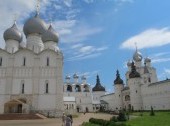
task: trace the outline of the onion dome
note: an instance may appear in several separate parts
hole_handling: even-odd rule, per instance
[[[65,78],[66,79],[70,79],[71,78],[68,74]]]
[[[144,61],[145,63],[150,62],[151,62],[151,59],[148,57],[146,57]]]
[[[16,22],[15,22],[12,27],[8,28],[4,33],[3,36],[5,41],[11,39],[11,40],[15,40],[19,42],[23,41],[22,40],[22,34],[18,29],[16,25]]]
[[[75,73],[73,76],[73,78],[79,78],[79,76]]]
[[[38,14],[35,15],[35,16],[27,20],[25,24],[24,23],[24,28],[23,29],[26,36],[28,36],[30,34],[35,34],[33,33],[42,34],[47,30],[47,27],[44,21],[41,19],[40,18]]]
[[[142,61],[142,55],[136,48],[136,50],[133,56],[133,60],[138,62],[141,61]]]
[[[131,67],[131,71],[129,75],[129,78],[136,78],[140,77],[140,75],[136,70],[136,65],[135,67],[134,62],[132,62]]]
[[[123,81],[120,77],[119,71],[117,69],[116,78],[114,81],[114,84],[123,84]]]
[[[86,80],[86,76],[84,74],[81,78],[82,80]]]
[[[131,62],[130,59],[127,63],[127,66],[131,66]]]
[[[52,41],[58,43],[58,34],[57,33],[53,28],[51,24],[50,25],[48,29],[48,30],[45,31],[42,36],[42,40],[43,42]]]
[[[96,83],[95,87],[93,87],[92,91],[105,91],[105,88],[101,85],[100,80],[98,74],[97,76]]]

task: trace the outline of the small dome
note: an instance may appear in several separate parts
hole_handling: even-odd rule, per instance
[[[148,57],[146,57],[144,61],[145,63],[150,62],[151,62],[151,59]]]
[[[82,80],[86,80],[86,76],[84,74],[81,78]]]
[[[43,42],[52,41],[58,43],[58,34],[57,33],[53,28],[51,24],[50,25],[47,31],[44,32],[42,36],[42,40]]]
[[[142,54],[137,50],[136,50],[133,56],[133,60],[136,61],[142,61]]]
[[[5,41],[10,39],[15,40],[19,42],[23,41],[22,40],[22,34],[18,29],[16,25],[16,23],[14,23],[12,27],[7,29],[4,33],[3,36]]]
[[[131,62],[130,59],[127,63],[127,66],[131,66]]]
[[[47,29],[47,27],[44,21],[41,19],[40,18],[38,14],[35,15],[35,16],[27,20],[25,24],[24,23],[24,28],[23,29],[26,36],[29,36],[27,35],[35,33],[39,34],[43,34]]]
[[[71,78],[68,74],[65,78],[66,79],[70,79]]]
[[[79,78],[79,76],[75,73],[73,76],[73,78]]]

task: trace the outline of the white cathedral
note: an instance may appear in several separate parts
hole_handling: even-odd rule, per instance
[[[23,38],[22,34],[15,23],[4,32],[5,49],[0,49],[0,114],[7,113],[29,113],[31,112],[40,113],[51,116],[61,116],[63,111],[71,113],[80,112],[92,112],[97,111],[101,108],[105,110],[119,110],[125,108],[125,109],[144,110],[149,110],[151,106],[158,110],[163,110],[170,109],[170,80],[158,81],[156,71],[156,69],[151,66],[151,59],[147,58],[144,59],[144,65],[142,65],[142,55],[136,50],[133,57],[133,61],[127,63],[128,69],[126,76],[126,87],[117,70],[115,82],[114,80],[115,93],[106,94],[105,88],[101,85],[99,77],[97,74],[96,85],[92,88],[86,81],[86,77],[82,76],[80,82],[77,74],[73,74],[73,82],[70,76],[66,76],[66,81],[63,83],[63,55],[58,46],[58,35],[50,24],[48,28],[47,25],[40,17],[38,11],[35,16],[28,19],[24,25],[23,31],[26,37],[26,47],[21,46],[22,38]]]

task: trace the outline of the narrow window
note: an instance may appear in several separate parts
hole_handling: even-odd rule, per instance
[[[47,66],[49,66],[49,57],[47,57]]]
[[[23,61],[23,66],[27,65],[26,64],[26,58],[24,56]]]
[[[45,93],[49,93],[49,86],[47,82],[46,84],[46,89]]]
[[[22,85],[22,92],[20,93],[24,94],[24,82]]]
[[[2,57],[0,57],[0,66],[2,66]]]

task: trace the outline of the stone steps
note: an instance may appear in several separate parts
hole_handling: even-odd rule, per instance
[[[0,114],[0,120],[31,120],[38,119],[42,119],[46,118],[41,116],[43,115],[40,116],[40,114],[36,115],[38,114],[23,114],[19,113],[21,114],[16,113],[12,114],[14,113],[10,114]]]

